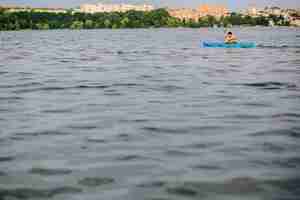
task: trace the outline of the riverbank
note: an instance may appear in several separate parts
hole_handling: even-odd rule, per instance
[[[285,20],[282,16],[255,17],[247,16],[243,16],[239,14],[233,13],[226,17],[216,18],[212,16],[201,17],[198,21],[190,20],[181,20],[173,17],[164,9],[159,9],[147,12],[139,11],[130,11],[122,13],[118,12],[89,14],[85,13],[59,13],[37,12],[5,12],[4,10],[0,11],[0,31],[9,30],[23,30],[28,29],[37,30],[60,29],[105,29],[140,28],[165,28],[163,27],[171,28],[184,27],[189,28],[212,27],[252,26],[291,26],[290,22]]]

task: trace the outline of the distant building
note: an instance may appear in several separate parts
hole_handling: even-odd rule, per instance
[[[151,5],[143,4],[145,5],[140,5],[122,4],[105,4],[99,3],[97,4],[84,4],[80,6],[80,12],[86,13],[90,13],[109,12],[125,12],[130,10],[141,11],[149,11],[154,10],[154,7]]]
[[[296,19],[298,20],[293,20],[291,21],[291,25],[298,27],[300,27],[300,19]]]
[[[270,8],[269,9],[269,13],[274,15],[278,16],[282,14],[282,12],[281,8],[277,7],[272,7]]]
[[[5,10],[7,12],[16,12],[27,11],[31,11],[31,8],[29,7],[22,7],[16,6],[4,5],[0,5],[0,8]]]
[[[201,15],[200,15],[199,11],[198,11],[195,9],[184,8],[181,8],[177,9],[167,9],[168,12],[170,16],[177,18],[181,20],[189,20],[198,21]]]
[[[290,24],[293,26],[300,27],[300,17],[292,17],[290,21]]]
[[[278,7],[265,7],[264,9],[260,9],[253,7],[251,7],[247,9],[247,11],[243,14],[249,15],[253,17],[264,16],[264,17],[268,17],[270,15],[283,16],[286,20],[291,14],[296,12],[296,10],[292,9],[282,9]]]
[[[261,11],[262,10],[259,10],[255,7],[250,7],[249,9],[248,7],[246,14],[250,16],[259,16],[257,15],[262,14]]]
[[[175,17],[182,20],[184,19],[187,20],[192,20],[197,21],[202,17],[209,16],[213,16],[217,18],[219,18],[222,16],[226,16],[230,13],[229,12],[227,8],[223,6],[211,5],[205,5],[207,4],[199,6],[197,9],[184,8],[174,9],[169,9],[167,10],[171,16]]]
[[[291,25],[298,26],[298,20],[297,22],[298,11],[295,9],[284,9],[277,7],[266,7],[263,9],[258,9],[253,7],[248,9],[247,8],[246,12],[243,12],[243,15],[249,15],[252,17],[269,17],[272,15],[274,15],[278,17],[280,16],[281,18],[279,22],[275,22],[278,24],[281,25],[288,24],[288,21]],[[275,23],[271,18],[269,21],[269,26],[275,26]]]
[[[204,4],[200,6],[199,5],[198,9],[197,9],[200,14],[201,17],[206,16],[213,16],[219,18],[223,16],[227,16],[229,13],[228,9],[224,6],[214,5],[210,5]]]

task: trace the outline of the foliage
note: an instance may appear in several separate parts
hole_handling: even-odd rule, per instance
[[[45,23],[37,23],[36,26],[37,29],[44,30],[48,30],[50,28],[49,24]]]
[[[201,17],[198,21],[190,20],[181,20],[170,16],[168,12],[164,9],[159,9],[147,12],[137,11],[133,11],[133,10],[121,13],[120,12],[102,13],[89,14],[85,13],[73,13],[70,11],[63,13],[35,12],[36,11],[23,12],[8,12],[3,9],[0,9],[0,30],[10,30],[33,29],[84,29],[107,28],[138,28],[161,27],[186,27],[195,28],[204,27],[223,26],[225,27],[233,25],[248,25],[253,26],[257,25],[268,26],[270,21],[274,22],[275,25],[290,25],[282,16],[271,15],[267,17],[262,16],[258,17],[244,16],[240,14],[234,13],[228,16],[217,18],[211,16]]]
[[[73,21],[71,24],[70,28],[73,29],[82,29],[84,27],[84,23],[81,21]]]

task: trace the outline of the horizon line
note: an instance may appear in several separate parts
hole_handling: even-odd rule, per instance
[[[241,8],[237,8],[233,9],[227,6],[225,5],[227,4],[223,4],[211,3],[213,4],[206,3],[202,3],[195,7],[196,6],[161,6],[161,7],[154,4],[149,4],[125,3],[102,3],[105,4],[112,5],[116,4],[135,5],[152,5],[156,8],[154,9],[165,8],[174,8],[178,9],[183,8],[196,8],[203,5],[218,6],[223,6],[228,9],[234,11],[239,10],[243,10],[248,8],[252,8],[254,7],[260,9],[267,7],[271,8],[276,7],[280,8],[281,9],[293,9],[297,10],[300,9],[300,7],[295,8],[287,7],[282,7],[273,5],[257,6],[248,6]],[[49,6],[42,7],[40,6],[36,6],[25,4],[0,4],[0,7],[14,7],[33,8],[33,9],[40,8],[47,8],[66,9],[72,9],[80,7],[80,5],[87,4],[98,4],[96,3],[85,3],[75,6],[59,6],[61,7]]]

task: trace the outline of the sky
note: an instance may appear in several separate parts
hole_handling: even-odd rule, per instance
[[[68,8],[72,7],[76,7],[83,3],[95,3],[99,2],[110,3],[126,3],[141,4],[145,3],[154,4],[155,6],[166,7],[166,6],[171,7],[195,7],[199,5],[204,3],[211,4],[222,4],[226,5],[231,10],[237,10],[249,7],[249,5],[254,5],[262,8],[266,6],[277,6],[285,8],[300,8],[300,0],[0,0],[0,4],[11,5],[24,5],[36,7],[64,7]]]

